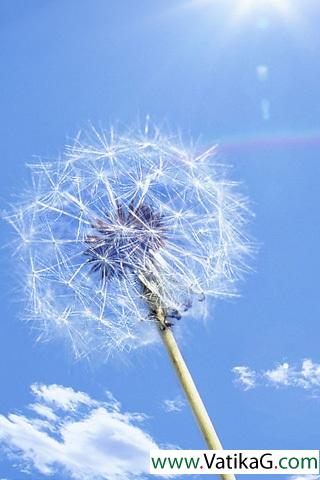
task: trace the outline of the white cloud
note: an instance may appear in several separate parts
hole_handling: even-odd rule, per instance
[[[248,367],[244,366],[237,366],[232,369],[232,370],[236,375],[236,382],[240,384],[243,388],[244,390],[248,390],[254,388],[256,384],[256,372]]]
[[[263,374],[270,382],[275,384],[282,385],[290,385],[292,375],[291,370],[288,363],[282,363],[284,364],[280,364],[275,368],[274,369],[265,371]]]
[[[57,385],[33,385],[31,389],[38,402],[29,406],[33,412],[33,416],[18,414],[0,415],[0,443],[19,463],[21,470],[32,467],[44,475],[56,474],[62,470],[72,478],[79,480],[127,480],[135,478],[143,478],[148,471],[149,450],[158,448],[153,439],[139,425],[146,418],[142,415],[122,412],[120,404],[108,392],[108,400],[103,402],[92,399],[86,394],[69,388]]]
[[[46,404],[53,405],[58,408],[65,410],[74,410],[81,404],[89,406],[93,406],[97,403],[89,397],[86,393],[74,391],[71,387],[62,387],[58,385],[54,384],[48,386],[35,384],[30,387],[33,393],[40,401],[44,401]]]
[[[29,408],[38,414],[39,416],[47,418],[49,420],[53,420],[53,421],[57,419],[57,417],[56,415],[50,407],[43,405],[39,403],[35,403],[30,405]]]
[[[176,397],[176,398],[171,400],[169,399],[164,400],[163,404],[165,411],[169,413],[174,412],[179,412],[184,408],[185,404],[185,403],[180,397]]]
[[[311,391],[314,393],[320,393],[320,364],[310,359],[304,359],[299,366],[291,365],[286,362],[277,364],[274,368],[266,370],[257,371],[245,366],[237,366],[232,369],[236,376],[236,382],[240,384],[245,390],[258,386],[289,387],[295,387]]]
[[[317,475],[299,475],[295,476],[292,476],[287,479],[289,480],[316,480],[320,479],[320,477]]]

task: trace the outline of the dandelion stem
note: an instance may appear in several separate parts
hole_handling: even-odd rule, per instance
[[[166,317],[163,308],[159,307],[156,310],[156,317],[160,334],[176,372],[181,385],[187,398],[208,446],[210,450],[222,450],[222,446],[209,416],[195,384],[180,351],[175,339],[171,328],[166,325]],[[236,477],[232,474],[220,474],[220,478],[224,480],[235,480]]]

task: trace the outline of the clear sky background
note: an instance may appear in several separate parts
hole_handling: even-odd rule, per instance
[[[320,115],[319,85],[320,65],[320,6],[318,0],[191,0],[117,0],[2,0],[0,4],[0,91],[1,161],[0,193],[2,210],[29,181],[26,165],[35,155],[55,157],[64,149],[65,142],[91,123],[103,128],[118,120],[129,125],[150,116],[155,123],[165,122],[174,130],[178,128],[204,145],[220,142],[220,160],[233,166],[232,177],[243,182],[243,191],[250,196],[255,216],[249,231],[258,240],[259,252],[253,263],[254,270],[240,286],[241,298],[216,305],[207,324],[181,325],[181,346],[226,449],[320,449],[319,255]],[[9,248],[0,249],[1,272],[0,377],[0,478],[11,480],[54,478],[89,478],[89,461],[115,464],[118,455],[124,462],[122,479],[133,478],[129,470],[137,468],[137,478],[144,478],[144,451],[135,451],[137,443],[169,445],[192,449],[203,448],[203,441],[187,408],[168,359],[160,347],[116,358],[103,365],[74,362],[66,348],[58,342],[38,344],[29,326],[20,321],[19,276],[11,274],[13,259]],[[97,404],[105,417],[114,419],[118,407],[122,416],[106,438],[96,430],[95,411]],[[112,446],[112,433],[125,424],[132,429],[132,445],[121,451],[121,443]],[[4,247],[14,236],[9,225],[1,224],[1,243]],[[63,421],[73,433],[60,451]],[[90,417],[93,437],[85,439],[85,419]],[[149,417],[137,423],[126,412],[139,412]],[[120,408],[112,398],[106,406],[106,389],[122,404]],[[50,423],[42,427],[36,420],[42,419]],[[79,390],[88,396],[75,395]]]

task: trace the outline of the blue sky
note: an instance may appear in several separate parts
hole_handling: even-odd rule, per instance
[[[0,35],[1,39],[0,118],[1,204],[2,210],[29,181],[26,165],[35,155],[57,157],[68,139],[92,123],[100,127],[119,121],[129,125],[150,116],[158,125],[162,122],[205,145],[220,142],[219,160],[233,166],[232,177],[242,182],[256,216],[249,228],[260,247],[253,264],[254,270],[240,286],[241,298],[217,304],[207,324],[187,325],[181,347],[225,447],[233,449],[316,449],[320,446],[319,263],[319,175],[320,115],[319,88],[320,9],[317,0],[264,0],[247,2],[243,0],[209,1],[152,1],[55,0],[2,0],[0,7]],[[0,449],[11,453],[1,455],[0,476],[9,480],[44,479],[51,469],[51,479],[79,477],[89,465],[79,465],[72,471],[68,447],[50,457],[53,448],[47,436],[39,442],[38,463],[24,451],[16,457],[18,435],[28,420],[33,429],[28,441],[37,443],[35,418],[44,418],[56,428],[60,421],[69,422],[67,427],[81,433],[84,418],[92,419],[97,457],[107,449],[94,427],[102,420],[93,418],[98,407],[102,416],[113,420],[118,411],[116,429],[128,424],[133,439],[139,438],[146,449],[153,443],[195,449],[203,447],[202,439],[187,407],[181,405],[182,394],[165,354],[160,347],[114,359],[103,365],[74,362],[68,350],[58,342],[38,344],[30,326],[20,321],[19,285],[24,280],[12,272],[11,250],[3,247],[0,251],[1,270],[0,401]],[[138,453],[133,445],[125,445],[136,462],[137,475],[143,476],[143,446]],[[1,223],[1,243],[4,247],[14,237],[10,226]],[[125,412],[136,412],[149,416],[142,421]],[[78,446],[76,433],[67,445]],[[20,422],[20,427],[9,431],[13,420]],[[84,441],[78,448],[80,452],[90,447]],[[119,461],[126,458],[122,450],[118,447]],[[177,412],[168,410],[176,399]],[[51,434],[61,441],[61,430]],[[73,398],[67,406],[60,398]],[[130,463],[122,476],[130,475]]]

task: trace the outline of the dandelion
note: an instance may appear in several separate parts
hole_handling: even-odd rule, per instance
[[[92,131],[91,136],[83,140],[81,135],[68,147],[62,159],[54,162],[39,162],[31,165],[32,188],[18,206],[14,206],[7,218],[19,235],[18,252],[24,263],[27,281],[25,290],[28,298],[28,314],[38,329],[40,338],[56,334],[69,339],[76,357],[88,356],[94,351],[109,353],[135,348],[155,341],[157,332],[156,325],[172,359],[182,384],[210,448],[222,448],[179,351],[172,332],[173,323],[183,315],[187,316],[209,297],[218,298],[236,295],[236,283],[246,270],[246,259],[251,249],[243,231],[248,215],[246,200],[238,193],[237,184],[227,179],[224,167],[215,161],[215,147],[199,152],[193,147],[186,148],[181,141],[154,128],[153,131],[121,133]]]

